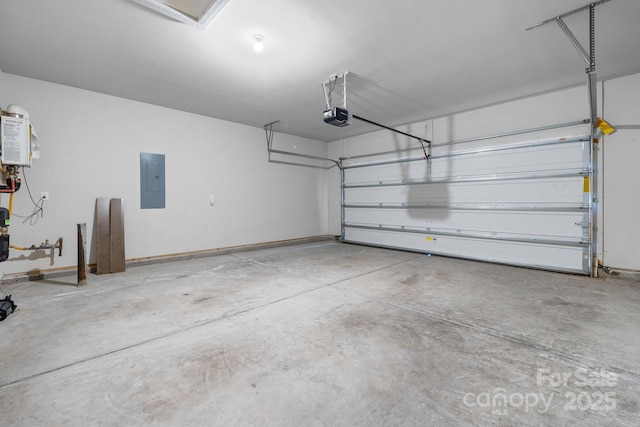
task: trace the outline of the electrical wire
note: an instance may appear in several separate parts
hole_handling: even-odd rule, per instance
[[[28,216],[24,216],[17,214],[13,214],[11,215],[20,218],[24,218],[23,223],[29,222],[30,225],[35,225],[41,217],[43,219],[44,207],[44,203],[46,200],[42,198],[35,204],[34,209],[32,213]]]
[[[34,206],[33,212],[29,216],[24,216],[16,214],[11,214],[19,218],[24,218],[23,224],[28,221],[30,225],[36,224],[38,220],[44,216],[44,202],[46,201],[43,196],[36,202],[33,197],[30,190],[24,168],[24,165],[22,168],[22,174],[24,178],[25,185],[30,198]]]

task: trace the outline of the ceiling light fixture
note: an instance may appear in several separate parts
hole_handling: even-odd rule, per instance
[[[256,52],[262,52],[264,48],[264,38],[261,34],[256,34],[252,36],[252,38],[254,42],[253,47]]]

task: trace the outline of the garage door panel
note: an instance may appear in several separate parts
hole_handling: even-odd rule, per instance
[[[433,183],[390,186],[380,186],[345,188],[346,204],[412,204],[425,204],[452,205],[465,203],[482,204],[508,204],[512,203],[539,206],[557,205],[562,206],[578,206],[584,204],[584,176],[579,176],[560,178],[542,178],[535,180],[516,180],[508,182],[502,181]]]
[[[575,241],[582,241],[586,217],[586,212],[534,212],[512,211],[486,211],[470,210],[464,211],[446,210],[446,216],[442,215],[445,210],[405,209],[376,209],[356,208],[354,209],[345,209],[345,222],[349,224],[371,226],[396,227],[402,227],[425,231],[430,230],[464,233],[491,233],[496,234],[498,229],[502,234],[527,236],[531,238],[542,237],[546,239],[553,238]]]
[[[348,229],[344,241],[385,247],[409,250],[429,254],[450,256],[485,261],[552,270],[580,273],[584,272],[584,265],[587,261],[582,246],[568,247],[544,244],[499,241],[488,239],[472,239],[423,234],[359,229]]]

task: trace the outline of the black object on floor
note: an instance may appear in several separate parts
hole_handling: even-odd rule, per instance
[[[11,300],[11,295],[7,295],[3,300],[0,300],[0,321],[4,320],[8,315],[14,312],[17,307],[15,303]]]

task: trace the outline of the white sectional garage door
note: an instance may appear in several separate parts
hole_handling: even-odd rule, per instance
[[[590,242],[591,194],[591,153],[589,125],[573,123],[541,129],[443,144],[433,144],[429,159],[425,159],[421,149],[402,152],[374,153],[344,160],[343,213],[343,241],[552,270],[589,274],[591,270]]]

